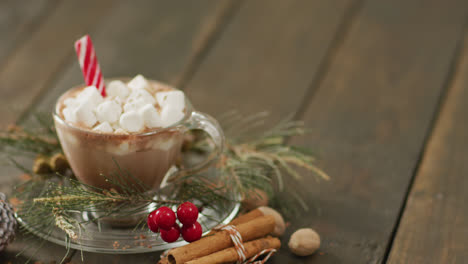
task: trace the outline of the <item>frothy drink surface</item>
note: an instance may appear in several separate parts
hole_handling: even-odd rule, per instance
[[[126,179],[133,183],[135,178],[151,188],[157,188],[168,170],[175,163],[179,156],[184,132],[188,129],[183,126],[171,126],[185,117],[187,111],[183,92],[153,81],[147,81],[143,76],[139,75],[127,83],[120,81],[111,81],[107,86],[107,95],[104,99],[94,87],[83,87],[68,91],[59,100],[56,107],[56,113],[60,118],[55,118],[56,128],[64,151],[77,178],[84,183],[101,188],[108,188],[115,187],[107,181],[118,169],[117,164],[124,172],[128,172],[133,176]]]

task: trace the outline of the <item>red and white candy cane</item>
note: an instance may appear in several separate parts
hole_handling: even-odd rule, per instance
[[[75,42],[75,48],[78,58],[80,66],[82,70],[86,85],[89,86],[95,86],[101,94],[102,96],[106,96],[106,93],[104,81],[93,44],[89,35],[86,35],[81,38]]]

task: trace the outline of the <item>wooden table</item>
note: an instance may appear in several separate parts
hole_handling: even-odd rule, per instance
[[[308,174],[302,188],[309,192],[306,201],[313,210],[292,222],[283,239],[283,248],[270,263],[468,263],[468,176],[468,121],[468,39],[465,25],[468,13],[467,0],[276,0],[224,0],[170,1],[140,0],[136,1],[88,0],[73,1],[43,0],[15,1],[0,1],[0,126],[15,122],[26,123],[34,111],[50,111],[58,95],[72,86],[83,81],[73,48],[73,42],[85,33],[92,35],[105,77],[130,76],[141,73],[150,78],[164,81],[184,90],[197,108],[215,116],[231,109],[239,109],[246,113],[268,110],[272,115],[271,123],[290,115],[305,121],[312,133],[304,137],[291,139],[291,143],[313,148],[318,154],[318,163],[332,178],[330,182],[318,181]],[[299,227],[313,227],[322,235],[322,247],[316,255],[304,258],[293,257],[286,245],[290,234]],[[84,253],[85,263],[156,263],[159,253],[133,255],[111,255]],[[21,237],[0,255],[1,262],[21,263],[33,254],[40,240],[24,241]],[[45,243],[33,258],[44,263],[61,260],[67,250],[52,243]],[[3,168],[0,178],[0,191],[10,193],[15,171]],[[67,261],[80,264],[80,252],[70,251]],[[27,246],[31,246],[20,258],[14,256]]]

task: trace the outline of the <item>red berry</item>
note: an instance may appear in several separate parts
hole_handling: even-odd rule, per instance
[[[177,210],[177,217],[182,224],[185,225],[190,225],[194,224],[197,220],[198,216],[198,209],[193,203],[189,202],[185,202],[180,205]]]
[[[166,242],[171,243],[176,241],[180,236],[180,227],[176,224],[174,224],[170,229],[164,230],[166,229],[161,229],[160,232],[161,238]]]
[[[171,229],[176,222],[176,216],[174,212],[169,208],[164,206],[165,207],[161,207],[157,210],[160,211],[155,215],[156,222],[158,225],[160,229],[164,229],[168,230]]]
[[[192,242],[197,240],[201,238],[202,233],[202,229],[201,225],[197,222],[193,223],[195,224],[189,225],[184,225],[182,228],[182,236],[184,240],[188,242]]]
[[[147,224],[149,228],[152,232],[156,233],[160,230],[159,229],[158,225],[156,221],[156,216],[159,212],[158,210],[154,210],[148,215],[147,220]]]

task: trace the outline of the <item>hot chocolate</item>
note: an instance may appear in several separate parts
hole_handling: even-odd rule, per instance
[[[215,121],[208,117],[192,110],[189,102],[181,91],[155,81],[147,81],[140,75],[126,83],[121,80],[115,80],[107,83],[107,95],[104,99],[93,86],[81,86],[70,90],[61,96],[57,103],[54,118],[57,132],[64,152],[77,178],[88,185],[103,188],[115,187],[106,180],[116,173],[120,166],[122,172],[127,172],[132,175],[125,178],[130,181],[136,178],[146,186],[157,189],[170,167],[174,165],[179,156],[184,133],[189,129],[194,128],[205,129],[217,142],[218,147],[222,147],[222,133]]]

